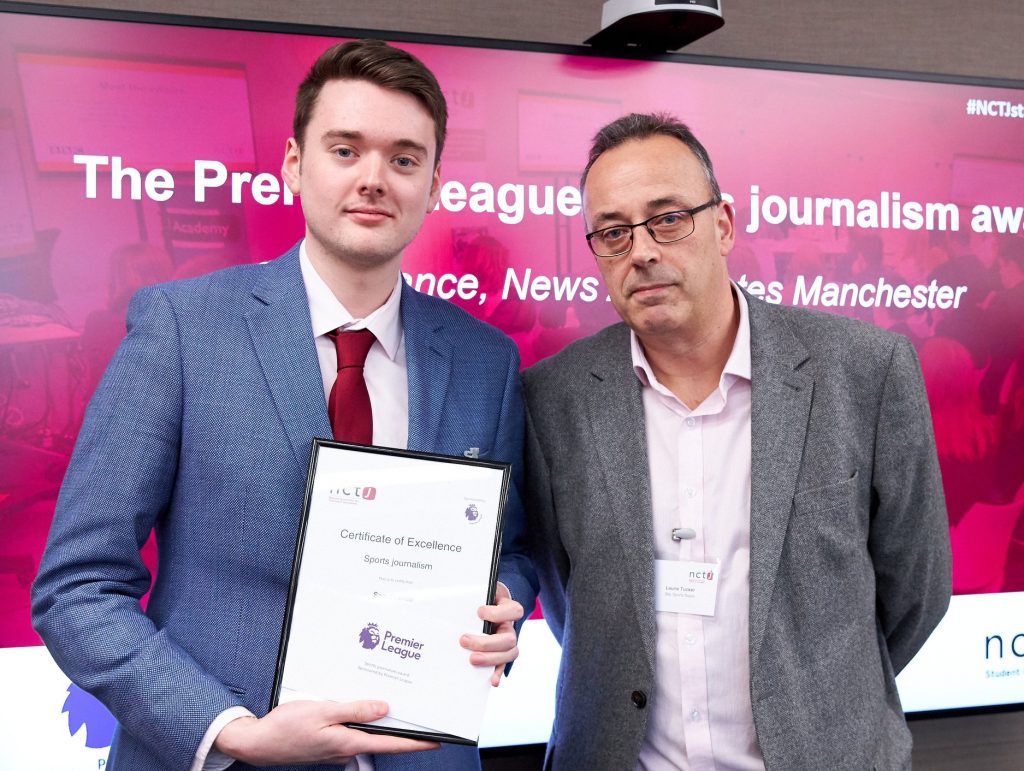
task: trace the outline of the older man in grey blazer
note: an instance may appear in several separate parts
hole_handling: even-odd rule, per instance
[[[897,769],[909,767],[911,742],[894,681],[945,613],[950,594],[950,554],[944,501],[925,392],[915,352],[904,338],[852,320],[763,303],[731,284],[725,263],[735,238],[733,207],[723,200],[706,151],[686,127],[667,115],[629,115],[598,133],[583,180],[587,236],[613,303],[623,320],[524,373],[528,412],[528,503],[545,615],[563,649],[548,769]]]

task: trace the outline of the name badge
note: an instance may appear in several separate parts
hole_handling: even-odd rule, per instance
[[[719,582],[719,564],[715,562],[705,562],[666,560],[655,560],[655,610],[661,612],[684,613],[705,616],[714,616]]]

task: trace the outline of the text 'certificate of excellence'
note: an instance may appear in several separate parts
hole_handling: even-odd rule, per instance
[[[491,667],[473,667],[459,641],[462,634],[482,631],[477,609],[493,599],[509,473],[508,464],[314,440],[274,691],[274,704],[303,699],[327,699],[339,702],[372,699],[389,702],[389,716],[362,729],[434,740],[476,744],[490,687]]]

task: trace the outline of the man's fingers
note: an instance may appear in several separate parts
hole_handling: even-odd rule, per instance
[[[524,608],[519,602],[512,600],[503,584],[498,584],[495,604],[480,606],[477,613],[480,618],[495,625],[495,630],[491,635],[465,634],[460,639],[461,646],[471,651],[470,662],[473,666],[481,667],[492,666],[494,670],[490,679],[492,686],[498,686],[505,666],[518,657],[517,637],[515,631],[514,624],[524,616]]]
[[[440,745],[434,742],[370,733],[356,729],[348,729],[338,726],[331,729],[339,731],[339,740],[344,742],[345,754],[352,755],[370,753],[383,753],[387,754],[438,749]],[[347,733],[341,735],[341,730]]]
[[[497,605],[483,605],[478,608],[478,615],[482,620],[494,623],[515,622],[519,620],[524,614],[524,610],[522,605],[516,601],[506,598],[500,598]]]
[[[240,718],[228,724],[217,737],[214,747],[230,756],[255,765],[274,765],[323,762],[343,763],[356,754],[378,752],[394,753],[434,749],[437,745],[431,742],[374,734],[346,727],[344,723],[370,723],[388,714],[388,703],[378,700],[365,700],[348,703],[302,700],[281,704],[261,719]]]
[[[514,660],[518,657],[518,646],[513,647],[499,652],[482,652],[474,651],[470,656],[470,664],[481,667],[488,666],[503,666]]]
[[[473,666],[489,666],[502,667],[518,657],[517,638],[512,630],[506,632],[489,635],[464,635],[461,641],[463,647],[471,651],[470,662]]]
[[[488,635],[464,634],[460,640],[462,647],[472,651],[489,652],[506,651],[516,646],[516,636],[513,630],[509,629],[505,630],[500,629],[493,634]]]
[[[302,700],[281,704],[267,715],[264,721],[275,723],[287,731],[294,730],[294,727],[315,725],[321,727],[348,722],[370,722],[385,716],[390,708],[386,702],[379,700],[364,700],[346,703],[327,701]]]
[[[324,702],[325,705],[332,705],[324,711],[325,717],[330,717],[331,722],[339,723],[348,722],[355,722],[364,723],[371,722],[387,715],[389,707],[386,702],[375,700],[364,700],[347,703]]]

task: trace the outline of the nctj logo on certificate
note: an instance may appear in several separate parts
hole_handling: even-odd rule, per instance
[[[424,648],[424,644],[412,638],[405,638],[397,636],[389,630],[385,630],[382,638],[378,625],[374,622],[369,622],[361,631],[359,635],[359,642],[364,649],[373,650],[378,648],[382,652],[398,656],[403,659],[418,660],[422,658],[421,652]]]
[[[363,501],[371,501],[375,499],[377,495],[377,489],[372,486],[346,486],[342,487],[335,487],[328,489],[328,500],[332,503],[342,503],[352,505],[358,504]]]

